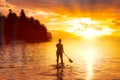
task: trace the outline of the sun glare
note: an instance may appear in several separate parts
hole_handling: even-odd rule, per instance
[[[90,18],[82,18],[78,19],[80,18],[76,18],[74,19],[69,21],[69,24],[73,25],[72,26],[72,28],[71,28],[67,31],[73,33],[78,36],[84,36],[82,37],[86,39],[87,37],[87,39],[90,38],[94,38],[99,36],[111,34],[112,33],[112,29],[108,28],[110,27],[104,26],[100,26],[100,22],[95,20],[93,20]]]
[[[83,32],[82,33],[83,37],[86,38],[93,38],[100,35],[100,32],[95,30],[91,28],[89,29],[88,29]]]

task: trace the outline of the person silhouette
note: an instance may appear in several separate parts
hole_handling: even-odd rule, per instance
[[[63,41],[60,39],[57,41],[60,42],[56,44],[57,49],[56,53],[57,61],[56,59],[57,63],[57,67],[59,62],[59,58],[60,56],[62,66],[64,66],[63,61],[63,52],[64,54],[63,44],[61,42]]]

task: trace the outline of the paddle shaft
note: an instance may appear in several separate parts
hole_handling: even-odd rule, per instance
[[[69,58],[65,53],[63,54],[68,58]]]
[[[68,58],[70,63],[73,63],[73,60],[71,59],[64,53],[64,55]]]

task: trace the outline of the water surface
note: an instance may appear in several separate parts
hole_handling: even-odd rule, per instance
[[[68,38],[70,39],[63,39],[63,42],[65,53],[75,62],[71,63],[69,62],[68,57],[67,59],[64,55],[64,62],[66,67],[62,69],[55,69],[56,61],[56,48],[55,46],[57,42],[57,40],[54,40],[50,42],[42,43],[28,43],[22,42],[16,43],[14,42],[10,44],[6,45],[2,45],[0,48],[0,80],[120,80],[120,52],[119,41],[107,40],[102,41],[100,40],[86,40],[72,39]]]

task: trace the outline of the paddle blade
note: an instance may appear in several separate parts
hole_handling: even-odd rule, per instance
[[[73,63],[73,60],[69,58],[69,62],[72,63]]]

